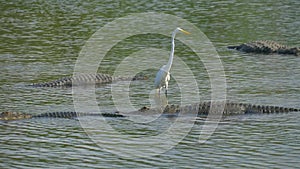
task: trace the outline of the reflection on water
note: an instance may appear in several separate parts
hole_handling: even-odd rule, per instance
[[[227,50],[226,46],[257,39],[269,39],[293,46],[299,46],[299,1],[295,0],[245,3],[236,1],[213,2],[209,1],[189,2],[175,2],[157,1],[149,2],[129,1],[119,2],[103,1],[99,2],[71,1],[29,1],[16,1],[2,2],[0,9],[2,10],[0,43],[0,91],[0,111],[14,111],[27,112],[35,114],[52,111],[74,111],[72,92],[71,88],[36,88],[26,87],[27,84],[53,80],[67,75],[71,75],[79,52],[87,39],[96,31],[108,22],[131,13],[154,11],[172,14],[188,20],[200,28],[215,45],[221,57],[226,74],[228,99],[255,104],[267,104],[299,108],[300,88],[300,57],[273,55],[268,56],[247,54]],[[64,168],[69,167],[80,168],[85,167],[92,168],[100,166],[104,168],[157,167],[182,167],[197,166],[209,168],[224,167],[252,168],[257,166],[265,168],[293,168],[299,165],[299,130],[299,113],[257,116],[242,116],[228,117],[221,122],[215,132],[205,144],[197,144],[204,120],[197,120],[188,135],[175,147],[163,154],[139,159],[125,159],[109,152],[93,142],[82,128],[79,121],[75,119],[33,119],[11,122],[0,122],[0,168],[41,168],[47,166],[54,168]],[[101,64],[99,71],[112,74],[116,67],[125,57],[146,47],[157,48],[169,51],[170,38],[160,35],[140,35],[126,39],[109,52]],[[160,118],[154,121],[150,119],[156,117],[145,117],[143,124],[135,125],[124,119],[106,119],[107,122],[123,133],[148,136],[153,135],[173,124],[176,119],[168,118]],[[210,82],[204,66],[185,45],[177,41],[175,53],[191,68],[198,83],[201,100],[210,100]],[[143,106],[154,105],[151,93],[156,70],[147,70],[150,79],[143,81],[136,81],[131,83],[130,97],[132,105],[137,109]],[[111,111],[115,109],[110,84],[95,88],[97,101],[103,111]],[[180,90],[173,77],[169,84],[168,103],[180,103]],[[119,139],[116,135],[106,132],[107,139]],[[195,121],[185,121],[184,124],[193,124]],[[99,132],[105,132],[98,128]]]

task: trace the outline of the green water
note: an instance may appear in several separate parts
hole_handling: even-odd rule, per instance
[[[154,12],[170,14],[187,20],[199,28],[212,42],[219,54],[225,71],[227,86],[227,98],[235,101],[256,104],[276,105],[299,108],[300,88],[300,57],[273,55],[267,56],[241,53],[227,50],[226,46],[254,40],[274,40],[292,46],[299,46],[300,4],[298,0],[278,1],[254,1],[250,2],[238,1],[185,1],[152,1],[148,2],[136,1],[32,1],[1,1],[0,58],[0,96],[0,111],[12,111],[29,112],[35,114],[45,112],[74,110],[72,89],[54,88],[36,88],[26,87],[27,84],[52,80],[67,75],[71,75],[80,52],[86,41],[100,28],[120,17],[142,12]],[[83,130],[79,121],[64,119],[34,119],[5,123],[1,121],[0,132],[0,168],[119,168],[249,168],[295,168],[299,167],[300,146],[299,142],[300,128],[299,123],[300,115],[296,113],[271,115],[231,117],[220,123],[217,129],[207,142],[198,145],[197,140],[203,125],[203,121],[197,121],[188,135],[179,143],[166,152],[155,156],[128,159],[105,150]],[[118,65],[126,56],[145,48],[170,49],[170,38],[157,34],[130,37],[118,44],[108,54],[98,71],[112,74]],[[176,53],[192,70],[198,83],[200,99],[207,101],[210,97],[210,84],[207,73],[201,60],[195,59],[185,45],[176,40]],[[108,119],[108,122],[120,130],[124,129],[123,134],[128,134],[128,140],[133,135],[149,135],[161,132],[172,123],[173,119],[163,118],[155,122],[139,126],[132,125],[125,120]],[[149,104],[149,93],[152,89],[154,76],[157,70],[148,70],[149,80],[131,83],[130,97],[134,106],[139,107]],[[97,103],[106,111],[113,111],[114,107],[112,100],[111,85],[105,85],[96,88]],[[173,78],[170,82],[169,104],[180,102],[179,90]],[[112,140],[117,140],[123,138],[104,132],[98,128],[97,132]],[[140,142],[136,142],[137,148]]]

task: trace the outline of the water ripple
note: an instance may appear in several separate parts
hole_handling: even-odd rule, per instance
[[[295,0],[279,1],[280,0],[262,2],[257,0],[250,3],[234,1],[206,1],[174,2],[160,1],[144,2],[135,0],[131,1],[114,2],[104,0],[100,2],[78,1],[37,1],[33,0],[23,1],[3,1],[1,5],[0,66],[0,110],[27,112],[34,114],[56,111],[74,111],[72,89],[52,88],[28,88],[27,84],[52,80],[72,74],[77,56],[85,42],[91,35],[105,24],[119,17],[134,13],[150,11],[164,12],[184,18],[198,26],[212,41],[220,54],[225,71],[228,89],[228,98],[240,102],[296,107],[299,105],[300,74],[299,57],[292,56],[248,54],[227,50],[226,46],[253,40],[266,39],[276,40],[287,45],[299,46],[299,1]],[[204,121],[197,120],[191,132],[177,145],[165,153],[150,157],[137,159],[126,159],[105,151],[102,147],[94,143],[80,125],[79,121],[72,119],[50,119],[45,118],[8,122],[0,122],[0,168],[295,168],[299,166],[300,144],[299,113],[241,116],[228,117],[221,122],[212,136],[203,144],[197,143]],[[99,69],[111,74],[123,58],[134,52],[147,47],[169,50],[169,37],[157,35],[143,35],[128,38],[114,48],[118,51],[111,51]],[[202,100],[210,100],[210,82],[204,66],[200,60],[179,41],[175,53],[190,66],[199,85],[200,96]],[[109,121],[112,126],[126,134],[138,137],[159,134],[172,124],[172,120],[164,118],[150,124],[134,125],[125,120]],[[154,70],[149,70],[149,80],[132,83],[131,102],[137,108],[149,104],[148,98],[153,84]],[[111,112],[114,108],[110,85],[105,85],[96,89],[97,100],[102,109]],[[170,103],[180,102],[180,90],[175,81],[170,80]],[[111,140],[117,140],[121,138],[109,132],[99,130]]]

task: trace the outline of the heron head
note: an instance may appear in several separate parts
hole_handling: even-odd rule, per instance
[[[178,27],[177,30],[182,32],[186,34],[191,34],[191,33],[182,29]]]

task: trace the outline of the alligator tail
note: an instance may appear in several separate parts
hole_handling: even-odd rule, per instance
[[[70,118],[70,119],[82,116],[95,116],[112,117],[124,117],[123,115],[115,113],[92,113],[76,112],[47,112],[49,113],[44,113],[36,115],[33,115],[32,118],[51,117],[49,118]]]

